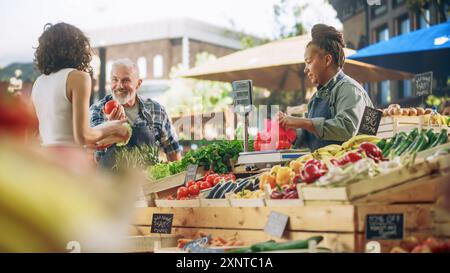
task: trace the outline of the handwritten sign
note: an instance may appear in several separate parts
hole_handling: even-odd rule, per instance
[[[193,164],[189,164],[187,168],[187,170],[185,178],[185,185],[188,181],[193,180],[195,181],[198,167],[198,165]]]
[[[272,211],[269,216],[268,220],[264,229],[264,232],[270,235],[281,238],[282,237],[286,227],[289,218],[290,217],[284,214]]]
[[[380,214],[378,215],[367,215],[366,218],[366,227],[365,225],[366,240],[399,240],[403,239],[404,235],[404,214]]]
[[[425,73],[416,75],[415,76],[413,80],[414,84],[415,96],[420,96],[429,95],[432,93],[433,73],[434,72],[429,72]]]
[[[232,88],[233,90],[231,94],[233,98],[234,104],[234,112],[243,114],[251,112],[252,100],[252,81],[250,80],[244,80],[240,81],[236,81],[232,82]]]
[[[172,225],[173,221],[173,214],[158,214],[154,213],[152,217],[151,233],[156,233],[171,234]]]
[[[366,106],[365,110],[362,117],[358,132],[358,134],[375,135],[377,134],[379,126],[383,113],[383,112],[373,108],[369,107]]]

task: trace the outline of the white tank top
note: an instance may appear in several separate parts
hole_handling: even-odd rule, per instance
[[[69,73],[76,69],[70,68],[66,68],[50,74],[51,75],[42,75],[38,77],[33,86],[31,96],[39,122],[39,132],[43,146],[71,146],[75,145],[73,132],[72,104],[66,96],[66,84]]]

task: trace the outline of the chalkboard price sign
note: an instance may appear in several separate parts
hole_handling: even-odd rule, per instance
[[[367,240],[402,240],[404,236],[404,214],[381,214],[377,215],[366,215],[366,222],[365,231]]]
[[[383,114],[384,113],[376,109],[369,107],[366,106],[365,110],[362,117],[358,132],[358,134],[375,135],[377,134],[379,125]]]
[[[268,220],[264,229],[264,232],[270,235],[281,238],[285,230],[289,217],[289,216],[284,214],[272,211],[269,216]]]
[[[415,96],[420,96],[429,95],[432,93],[433,73],[434,72],[428,72],[421,74],[415,75],[414,80],[413,79],[414,84]]]
[[[185,185],[188,181],[192,180],[195,180],[196,178],[197,171],[198,167],[198,165],[194,164],[189,164],[187,168],[187,170],[185,178]]]
[[[172,225],[173,221],[173,214],[158,214],[154,213],[152,217],[151,233],[156,233],[171,234]]]

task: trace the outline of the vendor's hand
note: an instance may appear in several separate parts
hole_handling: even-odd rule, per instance
[[[122,120],[127,119],[127,117],[125,113],[124,109],[122,105],[119,105],[117,108],[113,109],[111,113],[109,114],[104,113],[108,121],[115,120]]]
[[[284,128],[289,128],[298,129],[298,118],[287,115],[286,114],[282,112],[278,112],[277,117],[277,119],[281,127],[282,126]]]

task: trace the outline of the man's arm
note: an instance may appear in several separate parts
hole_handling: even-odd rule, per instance
[[[178,137],[171,122],[170,118],[163,107],[161,107],[161,117],[162,121],[161,126],[161,144],[167,157],[168,161],[175,161],[181,159],[181,151],[182,149],[178,142]]]
[[[168,160],[171,161],[177,161],[182,159],[181,153],[179,152],[175,152],[167,154],[166,155]]]

